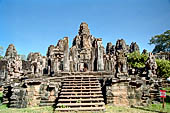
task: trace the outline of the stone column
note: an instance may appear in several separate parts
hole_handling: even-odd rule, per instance
[[[64,43],[65,41],[64,46],[64,56],[63,65],[64,71],[67,71],[68,72],[70,68],[68,67],[70,66],[69,61],[69,50],[68,52],[69,46],[68,41],[68,37],[64,37]]]
[[[103,55],[104,53],[103,52],[104,50],[102,45],[102,41],[103,40],[99,39],[97,41],[97,70],[99,71],[103,71],[104,70],[104,66]]]

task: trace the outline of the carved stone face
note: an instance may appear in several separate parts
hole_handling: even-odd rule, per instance
[[[79,35],[88,35],[86,36],[90,35],[90,32],[88,28],[88,24],[87,24],[84,22],[82,22],[80,26],[79,33]]]
[[[7,49],[6,51],[5,58],[7,59],[12,58],[16,58],[17,56],[17,52],[14,45],[12,44],[10,44]]]

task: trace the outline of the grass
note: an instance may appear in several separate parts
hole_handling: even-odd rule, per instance
[[[53,113],[53,108],[51,107],[38,107],[24,108],[19,109],[15,108],[7,108],[7,107],[2,105],[1,107],[0,105],[0,113]]]
[[[0,95],[0,105],[2,105],[3,93],[1,90]]]
[[[166,109],[162,109],[162,104],[153,104],[147,107],[139,107],[135,108],[125,107],[120,107],[108,105],[104,106],[106,107],[105,112],[106,113],[156,113],[163,112],[170,113],[170,103],[166,103],[165,108]],[[54,112],[53,111],[53,107],[37,107],[23,108],[19,109],[15,108],[7,108],[7,106],[5,105],[0,105],[0,113],[58,113],[60,113],[56,111]],[[2,96],[2,92],[0,92],[0,99]],[[80,113],[86,113],[84,112],[77,112]],[[93,113],[97,113],[95,112],[90,112]],[[74,111],[73,113],[75,113]]]
[[[144,109],[133,108],[127,107],[122,107],[110,106],[106,105],[106,113],[157,113],[153,111],[148,111]]]
[[[3,96],[3,92],[1,90],[0,95],[1,98]]]
[[[166,112],[170,113],[170,103],[166,103],[165,106],[164,110],[162,107],[162,103],[160,104],[153,104],[145,108],[145,110],[155,111],[162,112]]]
[[[53,110],[53,108],[51,107],[38,107],[24,108],[20,109],[14,108],[8,108],[4,105],[3,105],[1,106],[0,107],[0,113],[53,113]],[[106,105],[106,108],[105,113],[155,113],[155,112],[144,110],[146,109],[139,109],[127,107],[118,107],[114,106]],[[80,113],[87,113],[85,112],[77,112]],[[97,113],[95,112],[89,112],[92,113]],[[60,113],[56,111],[57,112],[54,112],[55,113]],[[103,112],[98,112],[101,113]],[[75,113],[74,111],[73,113]]]
[[[170,103],[167,103],[164,110],[162,108],[162,104],[159,104],[151,105],[147,107],[129,108],[131,107],[121,107],[106,105],[106,108],[105,113],[154,113],[165,112],[170,113]],[[24,108],[20,109],[14,108],[7,108],[7,106],[5,105],[1,105],[0,108],[0,113],[58,113],[60,113],[56,111],[54,112],[53,112],[53,108],[51,107],[38,107]],[[85,112],[77,112],[79,113],[87,113]],[[97,113],[95,112],[89,112],[92,113]],[[75,113],[76,113],[76,112],[72,112]],[[103,112],[98,112],[101,113]]]

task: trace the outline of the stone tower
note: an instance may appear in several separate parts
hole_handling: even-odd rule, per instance
[[[94,71],[102,71],[104,69],[103,58],[104,48],[102,44],[102,39],[100,39],[93,37],[90,33],[88,26],[88,24],[84,22],[83,21],[80,25],[79,31],[77,36],[73,39],[73,43],[71,48],[70,49],[70,63],[71,71],[84,71],[84,68],[88,68],[85,70]]]

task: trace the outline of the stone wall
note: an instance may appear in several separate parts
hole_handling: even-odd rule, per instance
[[[5,78],[6,79],[8,74],[7,67],[7,61],[5,60],[0,60],[0,87],[2,87],[3,83],[4,80],[5,82]]]
[[[155,53],[155,56],[157,59],[170,60],[170,52],[164,52],[160,51],[159,53]]]
[[[106,86],[106,88],[107,94],[106,92],[107,98],[107,104],[112,104],[116,106],[129,106],[128,94],[127,89],[128,91],[127,87],[128,89],[128,82],[118,82],[116,83],[112,83],[112,85],[110,86]]]
[[[41,97],[40,92],[40,88],[41,82],[38,82],[34,81],[33,83],[29,83],[31,82],[27,83],[27,89],[26,87],[27,95],[27,107],[39,106]]]
[[[64,71],[68,71],[70,70],[69,63],[70,65],[69,59],[69,55],[68,48],[69,50],[68,42],[69,44],[68,39],[68,37],[64,37],[64,39],[63,40],[59,40],[56,46],[52,45],[51,44],[49,48],[48,46],[47,57],[47,66],[46,66],[48,71],[48,75],[49,74],[53,76],[54,73]]]

